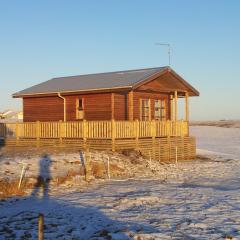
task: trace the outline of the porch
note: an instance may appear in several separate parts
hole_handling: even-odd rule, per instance
[[[187,159],[191,159],[195,158],[195,139],[189,136],[188,121],[137,121],[139,120],[131,121],[84,121],[74,122],[41,122],[5,123],[0,123],[0,136],[2,145],[11,146],[39,147],[43,146],[66,147],[72,147],[82,149],[88,148],[95,150],[104,150],[119,151],[129,149],[140,151],[143,155],[164,161],[173,161],[177,158],[180,160]]]

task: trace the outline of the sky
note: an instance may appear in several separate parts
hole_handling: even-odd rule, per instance
[[[200,97],[194,97],[190,99],[190,119],[198,120],[240,119],[240,13],[240,0],[201,0],[197,1],[187,0],[98,0],[85,1],[81,0],[20,0],[0,0],[0,111],[7,109],[22,109],[22,99],[13,99],[10,94],[55,77],[112,71],[164,66],[168,65],[167,48],[154,44],[158,42],[171,44],[171,67],[187,81],[200,91]]]

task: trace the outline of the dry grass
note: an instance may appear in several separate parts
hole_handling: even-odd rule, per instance
[[[107,164],[103,162],[97,161],[92,161],[90,164],[90,170],[92,174],[95,178],[107,178]],[[121,168],[115,164],[111,163],[110,164],[109,168],[111,176],[119,176],[123,174],[124,173],[124,169]]]
[[[18,180],[11,181],[11,182],[4,180],[0,180],[0,199],[4,199],[13,196],[23,196],[25,194],[25,190],[30,187],[26,182],[23,182],[21,187],[19,190],[18,185]]]
[[[196,158],[198,160],[208,161],[212,161],[213,160],[209,157],[208,157],[201,155],[197,155]]]
[[[76,176],[80,176],[78,175],[82,176],[84,175],[84,171],[82,168],[79,173],[79,171],[76,171],[72,170],[68,171],[67,175],[58,177],[56,177],[58,178],[51,180],[57,184],[55,185],[60,185],[66,183],[64,182],[70,181]]]

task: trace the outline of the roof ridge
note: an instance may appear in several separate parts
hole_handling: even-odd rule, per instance
[[[147,70],[160,69],[169,68],[169,66],[163,66],[161,67],[156,67],[148,68],[136,69],[126,70],[118,71],[106,72],[94,73],[86,74],[76,75],[66,76],[58,77],[54,77],[48,80],[48,81],[51,80],[62,78],[74,77],[85,76],[95,75],[106,74],[111,74],[116,73],[114,74],[121,73],[131,72],[140,71]]]

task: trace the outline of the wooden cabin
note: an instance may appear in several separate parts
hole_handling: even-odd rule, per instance
[[[45,146],[76,147],[80,149],[86,149],[121,151],[127,149],[133,149],[140,152],[144,156],[166,162],[176,162],[180,160],[195,159],[196,153],[196,145],[195,138],[189,135],[189,106],[188,101],[190,96],[198,96],[200,93],[169,67],[152,68],[104,73],[75,76],[56,78],[39,84],[14,94],[13,97],[23,98],[24,123],[0,123],[0,138],[5,142],[0,144],[10,146]],[[178,120],[178,98],[185,98],[185,119]]]
[[[198,96],[199,92],[188,83],[173,70],[169,67],[159,67],[153,68],[123,71],[93,74],[65,77],[55,78],[13,94],[13,97],[23,99],[23,110],[24,122],[33,122],[38,121],[43,122],[55,121],[108,120],[154,120],[177,120],[178,112],[177,102],[178,98],[185,98],[186,107],[185,120],[188,121],[189,117],[188,96]]]

